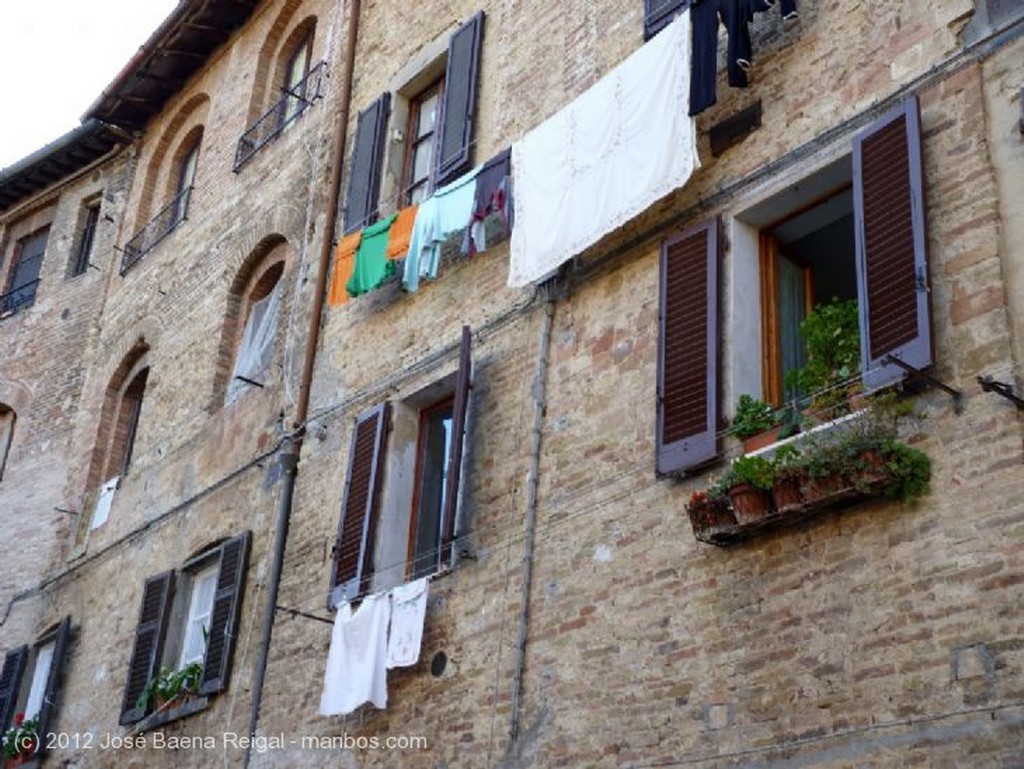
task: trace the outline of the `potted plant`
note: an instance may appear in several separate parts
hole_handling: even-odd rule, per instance
[[[744,456],[734,461],[729,470],[719,483],[725,488],[734,512],[739,523],[746,523],[759,519],[770,511],[771,503],[770,491],[774,483],[774,472],[771,461],[762,456]]]
[[[883,450],[885,481],[882,491],[883,496],[905,502],[913,500],[929,492],[929,485],[931,473],[931,460],[924,452],[899,442],[893,441]]]
[[[778,438],[779,425],[774,408],[769,404],[748,394],[742,394],[737,402],[730,432],[744,442],[744,450],[748,453],[775,442]]]
[[[785,385],[800,392],[804,398],[809,399],[811,408],[822,415],[826,421],[849,411],[848,399],[860,386],[849,381],[860,369],[859,310],[855,299],[843,300],[834,297],[830,302],[820,304],[799,324],[807,354],[807,362],[804,367],[788,372]]]
[[[709,490],[699,490],[692,493],[687,508],[687,513],[695,532],[704,532],[711,531],[736,524],[736,518],[729,506],[726,498],[720,494],[712,498]]]
[[[14,767],[25,763],[30,760],[35,754],[39,744],[38,729],[38,716],[26,719],[24,713],[17,713],[14,718],[13,724],[3,735],[3,753],[5,767]]]
[[[802,454],[795,445],[783,445],[776,451],[773,459],[774,483],[772,491],[775,508],[780,513],[787,512],[800,508],[803,503],[803,495],[802,491],[807,475]]]
[[[138,703],[139,708],[147,709],[152,705],[154,711],[161,711],[188,700],[192,696],[197,694],[202,676],[203,668],[199,662],[193,662],[178,670],[167,667],[162,667],[158,674],[148,681],[139,698]]]

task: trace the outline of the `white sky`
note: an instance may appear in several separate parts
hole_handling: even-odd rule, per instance
[[[0,0],[0,168],[8,166],[79,125],[81,116],[176,5],[177,0]]]

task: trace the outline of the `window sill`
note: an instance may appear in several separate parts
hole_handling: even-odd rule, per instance
[[[190,698],[178,706],[155,712],[134,724],[130,730],[130,734],[139,734],[150,731],[167,724],[185,718],[209,708],[209,697],[199,696]]]

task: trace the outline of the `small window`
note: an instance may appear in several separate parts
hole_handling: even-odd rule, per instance
[[[0,317],[4,317],[15,313],[32,305],[35,301],[43,258],[45,253],[49,231],[48,226],[20,240],[15,244],[11,269],[8,275],[3,295],[0,295]]]
[[[82,214],[78,240],[74,250],[73,259],[69,273],[69,277],[74,277],[83,274],[88,268],[100,212],[100,203],[98,200],[84,206]]]
[[[144,584],[138,622],[125,686],[120,723],[135,723],[153,711],[154,703],[143,697],[147,684],[165,668],[180,671],[191,665],[197,666],[197,695],[212,695],[227,688],[235,640],[237,636],[246,577],[251,534],[246,532],[205,550],[178,570],[169,571],[147,579]]]
[[[463,331],[458,369],[446,378],[396,403],[384,402],[359,415],[355,423],[348,459],[348,469],[336,542],[328,603],[332,607],[374,591],[389,589],[414,578],[435,574],[452,564],[457,534],[458,504],[470,377],[470,332],[467,326]]]
[[[438,112],[444,86],[443,77],[410,100],[409,120],[406,133],[407,141],[407,152],[404,177],[404,197],[407,204],[418,203],[425,199],[433,192],[437,176],[435,159],[436,149]]]
[[[201,136],[193,144],[181,160],[178,172],[178,182],[175,195],[174,225],[186,219],[189,201],[194,184],[199,155],[201,140]]]
[[[308,104],[306,92],[309,84],[307,79],[310,69],[312,46],[312,35],[310,34],[299,43],[288,60],[283,87],[285,97],[282,115],[282,126],[287,124],[297,116]]]
[[[232,402],[249,389],[265,387],[265,374],[272,364],[278,319],[282,298],[282,278],[284,267],[284,260],[274,262],[258,277],[243,301],[242,315],[245,319],[232,373],[227,389],[227,402]]]
[[[108,466],[108,474],[111,478],[115,475],[123,477],[130,467],[136,438],[149,369],[148,366],[139,371],[128,384],[123,393],[118,413]]]
[[[34,720],[36,724],[33,730],[38,735],[47,734],[59,704],[64,665],[70,636],[70,617],[65,617],[59,624],[42,635],[32,647],[24,645],[10,651],[5,655],[0,675],[0,734],[19,721],[23,722]],[[46,750],[46,741],[42,740],[37,743],[35,756],[40,756]]]
[[[16,414],[13,409],[4,404],[0,403],[0,480],[2,480],[11,445],[13,441],[16,421]]]

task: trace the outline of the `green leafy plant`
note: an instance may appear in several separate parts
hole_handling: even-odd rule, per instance
[[[16,713],[12,726],[3,733],[3,757],[11,759],[18,758],[22,756],[34,754],[38,746],[38,716],[26,719],[24,713]]]
[[[770,429],[778,423],[775,410],[771,405],[748,394],[742,394],[738,399],[730,431],[734,435],[742,439],[747,438]]]
[[[834,298],[829,302],[818,305],[799,325],[805,343],[808,358],[806,366],[789,372],[786,377],[786,385],[797,390],[804,396],[810,398],[812,407],[823,410],[833,408],[845,401],[851,390],[843,384],[859,370],[860,359],[859,312],[856,300],[841,300]]]
[[[773,485],[775,472],[772,461],[762,456],[744,456],[734,461],[726,476],[729,480],[729,487],[742,483],[747,483],[761,490],[770,490]]]
[[[802,453],[796,445],[791,444],[787,444],[779,447],[775,452],[772,462],[774,472],[777,478],[779,475],[790,476],[798,474],[802,474],[805,470],[805,459]]]
[[[895,441],[883,450],[884,470],[889,479],[882,492],[884,496],[904,502],[910,501],[920,497],[929,492],[930,488],[931,466],[930,458],[922,451]]]
[[[197,694],[202,677],[203,667],[199,662],[193,662],[178,670],[167,667],[162,667],[158,674],[148,681],[137,702],[138,708],[147,709],[158,699],[165,703],[175,699],[182,694]]]

